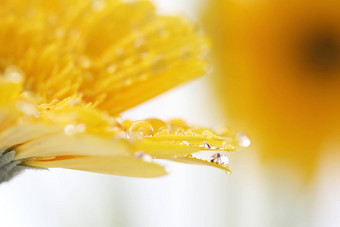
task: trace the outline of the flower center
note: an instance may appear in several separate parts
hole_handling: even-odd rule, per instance
[[[327,72],[336,70],[339,66],[340,56],[340,42],[338,37],[335,32],[329,31],[320,31],[318,32],[309,34],[307,38],[308,41],[303,44],[303,58],[305,63],[304,65],[308,67],[313,69],[313,71]]]

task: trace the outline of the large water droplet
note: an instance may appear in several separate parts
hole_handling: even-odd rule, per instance
[[[128,130],[128,135],[130,139],[141,139],[144,137],[153,135],[153,128],[151,124],[149,122],[145,121],[136,121],[131,124]]]
[[[188,128],[187,124],[181,119],[173,119],[168,122],[168,123],[171,129],[171,130],[175,131],[178,128],[184,128],[182,129],[187,130]]]
[[[215,135],[214,134],[213,132],[209,130],[206,130],[202,132],[202,136],[209,138],[211,138]]]
[[[162,129],[166,129],[167,128],[167,124],[163,121],[159,119],[154,118],[150,118],[150,119],[145,120],[148,122],[149,122],[152,126],[155,132],[159,132],[161,128]]]
[[[242,133],[238,133],[236,136],[237,142],[238,140],[238,145],[241,147],[249,147],[251,143],[250,139],[249,138],[249,137]]]

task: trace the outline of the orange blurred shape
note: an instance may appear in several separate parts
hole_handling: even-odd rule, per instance
[[[284,1],[274,0],[232,0],[218,1],[207,1],[209,5],[204,15],[204,22],[213,42],[213,51],[216,65],[215,76],[215,83],[216,89],[232,127],[247,132],[251,138],[255,148],[262,153],[265,160],[270,163],[278,161],[285,166],[297,168],[307,179],[314,172],[316,163],[324,145],[331,138],[339,139],[340,131],[340,1],[322,0],[288,0]]]

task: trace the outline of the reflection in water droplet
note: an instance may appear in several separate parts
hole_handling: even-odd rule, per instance
[[[149,122],[145,121],[136,121],[131,124],[128,130],[128,135],[130,139],[141,139],[144,137],[153,135],[153,128],[151,124]]]
[[[142,159],[143,161],[148,162],[152,162],[152,157],[148,154],[143,153],[145,152],[139,151],[137,152],[135,152],[133,156],[136,158]]]
[[[242,133],[238,133],[236,136],[237,142],[238,140],[238,145],[241,147],[249,147],[251,143],[250,139],[249,138],[249,137]]]
[[[229,162],[229,160],[227,156],[223,154],[219,153],[216,153],[212,155],[211,158],[210,162],[215,163],[215,162],[221,165],[227,165]]]
[[[231,169],[230,171],[229,169],[225,171],[227,173],[225,174],[231,175],[232,171],[231,173]]]

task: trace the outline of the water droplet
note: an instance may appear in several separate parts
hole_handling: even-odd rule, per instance
[[[153,128],[151,124],[149,122],[145,121],[136,121],[131,124],[128,130],[128,135],[130,139],[141,139],[144,137],[153,135]]]
[[[217,163],[221,165],[227,165],[229,162],[229,160],[227,156],[221,153],[216,153],[212,155],[211,158],[210,162],[215,163]]]
[[[123,127],[124,128],[127,130],[128,130],[133,122],[134,121],[129,120],[125,120],[120,123]]]
[[[163,121],[159,119],[154,118],[150,118],[150,119],[145,120],[148,121],[152,126],[155,132],[159,132],[161,128],[162,129],[166,129],[167,128],[167,124]]]
[[[231,175],[232,171],[231,173],[231,170],[228,169],[224,172],[228,175]]]
[[[17,109],[18,109],[24,113],[28,115],[33,115],[31,116],[39,117],[40,114],[38,109],[35,106],[35,105],[22,101],[18,101],[16,104]]]
[[[162,129],[161,128],[157,134],[161,136],[168,136],[169,135],[169,131],[165,128]]]
[[[70,106],[74,106],[80,104],[81,103],[81,99],[79,98],[74,98],[70,100],[69,104]]]
[[[89,68],[91,65],[91,61],[88,57],[83,55],[84,56],[80,56],[78,59],[78,61],[77,61],[79,66],[85,69]]]
[[[137,79],[141,81],[144,81],[148,79],[149,75],[150,74],[144,73],[140,73],[138,74],[137,75]]]
[[[79,133],[85,132],[86,128],[86,125],[84,124],[77,124],[76,127],[76,131]]]
[[[209,145],[208,143],[204,141],[203,146],[203,147],[207,149],[211,149],[210,143]]]
[[[8,79],[13,83],[19,83],[23,80],[23,76],[19,69],[17,67],[13,66],[10,66],[5,69],[4,76]]]
[[[238,133],[236,136],[237,142],[238,140],[238,145],[241,147],[249,147],[251,143],[250,139],[249,138],[249,137],[242,133]]]
[[[165,58],[161,55],[156,56],[152,61],[151,64],[151,69],[153,73],[158,74],[164,72],[167,68],[167,62]]]
[[[189,59],[191,56],[191,52],[189,48],[187,47],[186,47],[182,49],[181,54],[182,59],[185,60]]]
[[[72,136],[78,133],[83,133],[86,129],[86,125],[84,124],[79,124],[75,125],[73,124],[69,124],[64,127],[64,133],[67,135]]]
[[[181,127],[180,127],[175,130],[175,134],[181,135],[185,135],[185,130]]]
[[[206,130],[202,132],[202,136],[209,138],[211,138],[215,135],[214,134],[213,132],[209,130]]]
[[[124,78],[123,80],[123,84],[126,86],[130,86],[133,82],[132,78],[128,76],[129,77]]]
[[[115,51],[116,59],[121,61],[122,60],[126,58],[125,53],[123,48],[117,48]]]
[[[56,34],[57,38],[61,38],[65,37],[66,33],[66,30],[63,28],[61,27],[56,30]]]
[[[64,127],[64,133],[67,135],[71,136],[75,134],[76,132],[76,130],[75,125],[71,124],[67,125]]]
[[[92,3],[92,9],[94,12],[98,12],[104,9],[105,7],[105,2],[100,0],[94,0]]]
[[[231,129],[228,127],[221,127],[219,128],[218,128],[215,130],[219,136],[224,137],[230,137],[232,133]]]
[[[159,30],[159,36],[164,39],[168,37],[169,37],[170,33],[167,29],[163,28]]]
[[[181,119],[173,119],[168,122],[168,123],[172,131],[173,129],[174,131],[178,128],[188,129],[188,127],[185,122]]]
[[[187,141],[182,141],[182,144],[189,146],[192,145]]]
[[[110,64],[107,68],[107,72],[110,73],[114,73],[115,72],[117,68],[114,64]]]
[[[136,158],[142,159],[143,161],[148,162],[152,162],[152,157],[148,154],[143,153],[145,152],[139,151],[137,152],[135,152],[133,156]]]
[[[234,151],[236,149],[235,146],[227,142],[223,142],[222,145],[222,149],[229,151]]]
[[[143,58],[144,58],[148,55],[149,49],[148,44],[147,46],[147,42],[146,42],[144,37],[140,37],[140,38],[136,40],[134,44],[136,52]]]

